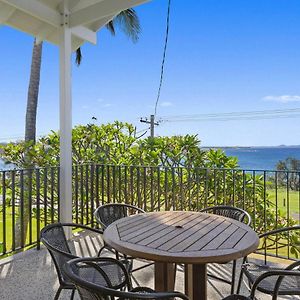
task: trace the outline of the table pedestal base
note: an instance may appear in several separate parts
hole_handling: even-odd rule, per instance
[[[185,294],[192,300],[206,300],[207,298],[207,271],[206,264],[193,264],[195,265],[187,264],[189,265],[185,265]]]
[[[174,291],[176,272],[176,264],[172,263],[169,263],[155,262],[155,290],[158,291],[165,291],[163,292],[169,291]]]

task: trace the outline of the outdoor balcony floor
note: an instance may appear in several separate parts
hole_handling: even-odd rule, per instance
[[[58,282],[54,265],[49,254],[45,248],[41,246],[41,250],[32,249],[1,260],[0,261],[0,300],[26,300],[53,299],[58,287]],[[101,242],[99,238],[80,234],[70,242],[71,246],[76,253],[81,256],[87,256],[96,255],[97,251]],[[213,279],[209,279],[208,292],[208,299],[221,299],[230,294],[230,286]],[[142,286],[153,287],[153,266],[134,272],[134,279]],[[176,290],[183,292],[183,271],[178,267],[176,278]],[[231,268],[227,268],[223,266],[215,271],[227,274],[229,279]],[[63,290],[59,299],[70,299],[70,291]],[[270,299],[270,297],[258,294],[258,299]],[[134,267],[138,267],[144,263],[141,261],[136,261]],[[247,295],[249,294],[243,285],[242,294]],[[74,299],[79,299],[77,294]]]

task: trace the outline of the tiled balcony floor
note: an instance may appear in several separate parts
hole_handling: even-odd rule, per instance
[[[58,287],[58,283],[54,266],[50,256],[45,248],[38,251],[34,249],[21,253],[11,257],[0,260],[0,300],[32,300],[53,299],[56,291]],[[90,256],[91,255],[96,255],[100,240],[97,237],[83,236],[78,237],[71,241],[72,248],[80,255]],[[230,293],[230,286],[214,279],[209,279],[208,294],[208,299],[221,299]],[[153,268],[149,267],[136,272],[134,276],[138,283],[143,286],[153,287]],[[183,292],[183,273],[179,268],[176,278],[176,290]],[[60,300],[70,299],[70,291],[62,291]],[[215,271],[226,273],[230,276],[230,269],[222,268]],[[258,299],[271,299],[270,297],[258,295]],[[242,294],[249,295],[243,286]],[[143,263],[144,262],[136,262],[135,267]],[[80,298],[76,295],[75,300]]]

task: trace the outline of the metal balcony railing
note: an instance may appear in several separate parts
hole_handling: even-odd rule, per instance
[[[88,164],[73,166],[73,222],[93,225],[95,220],[93,214],[95,208],[102,204],[113,202],[134,204],[148,211],[175,210],[190,210],[197,211],[205,207],[216,205],[230,205],[242,208],[249,212],[253,220],[252,227],[259,233],[287,226],[299,224],[300,216],[300,172],[294,171],[221,169],[180,168],[137,166],[124,166]],[[23,170],[9,170],[0,172],[0,257],[11,252],[33,246],[39,247],[39,231],[47,224],[59,221],[60,198],[59,191],[59,167],[54,167]],[[280,236],[262,245],[264,254],[292,258],[297,256],[299,236],[287,237]],[[295,247],[291,247],[286,241],[294,240]]]

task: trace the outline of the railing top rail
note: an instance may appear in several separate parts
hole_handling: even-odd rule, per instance
[[[166,170],[171,169],[196,170],[200,170],[205,171],[205,170],[218,171],[239,172],[256,173],[296,173],[300,175],[300,170],[285,170],[263,169],[251,169],[245,168],[247,169],[239,168],[224,168],[202,167],[197,167],[175,166],[168,166],[158,165],[160,166],[142,165],[110,164],[106,164],[91,162],[86,163],[78,164],[73,164],[73,168],[78,167],[88,166],[95,165],[93,166],[113,167],[117,167],[140,168],[145,168],[162,169]],[[20,168],[0,169],[0,173],[14,172],[31,171],[50,169],[59,169],[61,166],[46,166],[44,167]]]

